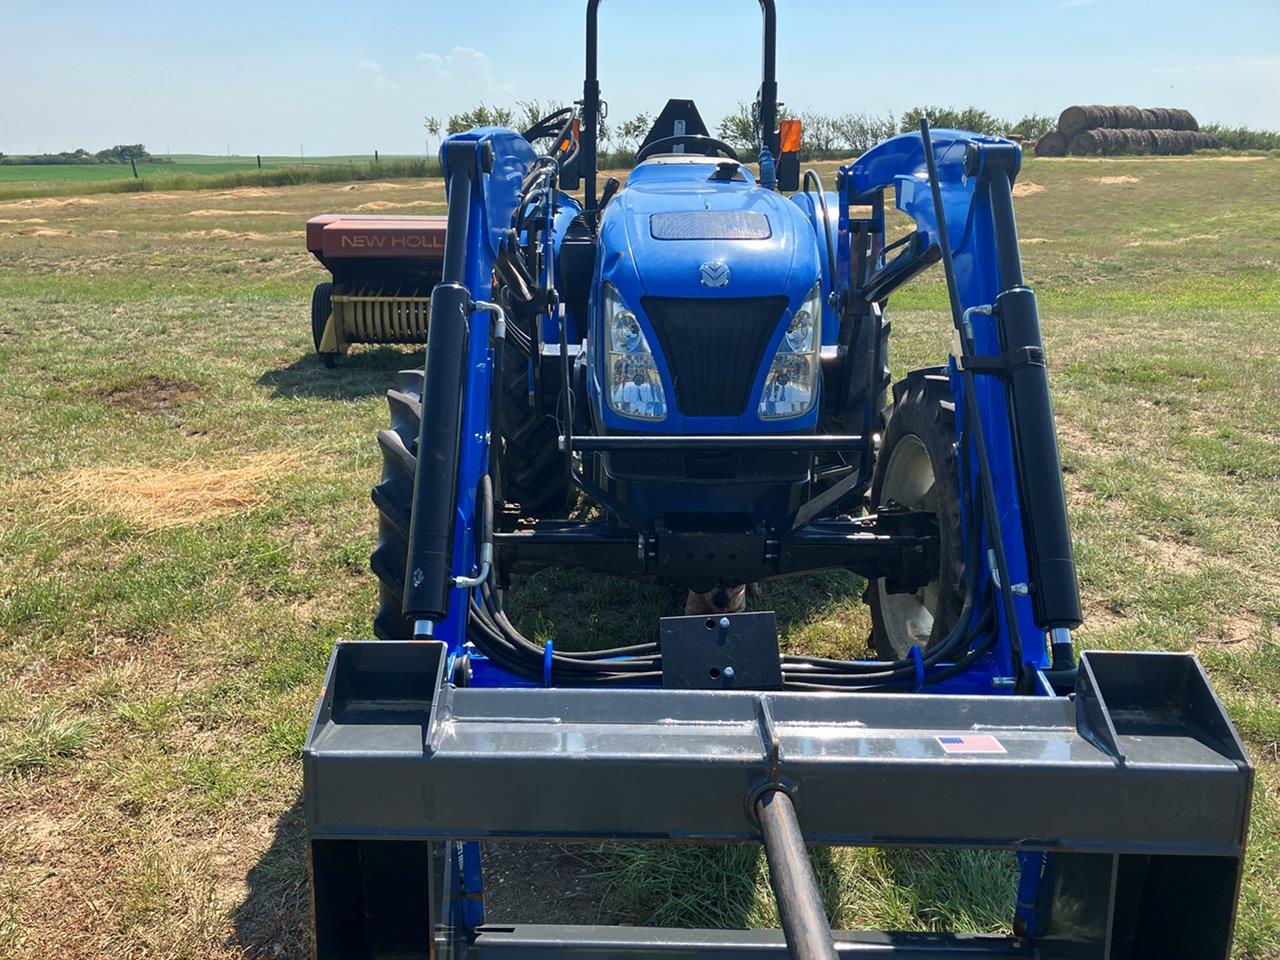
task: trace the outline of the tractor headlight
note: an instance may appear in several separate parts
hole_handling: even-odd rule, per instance
[[[620,415],[639,419],[658,420],[666,418],[667,408],[665,393],[653,353],[635,314],[626,307],[612,285],[606,284],[604,288],[604,323],[609,346],[607,361],[607,393],[610,407]]]
[[[821,325],[822,309],[821,285],[819,281],[813,288],[791,319],[766,377],[758,412],[762,418],[771,419],[801,416],[813,408],[817,394],[818,356],[818,331]]]

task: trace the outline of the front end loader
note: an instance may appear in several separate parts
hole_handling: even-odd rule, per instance
[[[425,369],[405,372],[389,395],[392,426],[380,435],[377,641],[338,645],[303,755],[317,958],[444,957],[472,960],[747,958],[1062,958],[1118,960],[1227,958],[1231,948],[1253,776],[1245,750],[1196,659],[1182,654],[1073,651],[1081,613],[1036,297],[1023,278],[1012,196],[1022,152],[1004,139],[927,128],[888,140],[840,170],[832,192],[796,165],[794,129],[778,124],[775,2],[764,0],[764,74],[756,107],[762,138],[758,179],[730,145],[711,139],[692,101],[671,101],[644,143],[627,184],[597,181],[599,0],[588,0],[584,98],[524,133],[489,127],[449,137],[440,149],[448,202],[441,280],[431,292]],[[783,928],[757,931],[485,924],[482,840],[762,842]],[[849,661],[781,653],[773,612],[727,609],[657,621],[649,641],[585,653],[523,636],[503,606],[511,579],[548,565],[650,580],[712,597],[761,581],[828,568],[865,577],[877,659]],[[831,930],[806,845],[1006,848],[1017,853],[1021,878],[1005,936]],[[953,351],[938,365],[889,384],[887,301],[898,288],[940,262],[950,297]],[[915,227],[892,239],[885,220],[891,202]]]

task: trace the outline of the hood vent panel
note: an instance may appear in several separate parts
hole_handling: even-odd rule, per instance
[[[715,211],[693,211],[653,214],[650,218],[650,232],[653,239],[675,241],[762,241],[772,238],[771,225],[767,216],[761,213],[750,211]]]

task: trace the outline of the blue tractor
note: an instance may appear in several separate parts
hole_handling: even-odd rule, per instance
[[[488,127],[449,137],[440,150],[449,206],[442,282],[432,291],[426,363],[391,390],[373,567],[383,586],[374,642],[338,647],[305,750],[307,802],[318,958],[465,954],[469,957],[780,955],[799,957],[1227,957],[1253,777],[1240,742],[1192,656],[1072,651],[1081,614],[1036,298],[1023,279],[1012,197],[1022,152],[1004,139],[923,127],[885,142],[840,169],[832,191],[798,164],[796,127],[778,121],[775,2],[765,0],[758,175],[731,146],[712,137],[691,100],[666,104],[625,183],[599,180],[598,0],[589,0],[583,100],[522,132]],[[484,926],[481,839],[763,841],[782,920],[782,932]],[[830,931],[804,843],[1000,847],[1017,851],[1023,874],[1005,938]],[[704,599],[697,615],[661,619],[645,642],[582,653],[522,636],[503,607],[509,579],[544,566],[574,567],[679,586]],[[781,654],[773,613],[740,610],[743,585],[833,567],[865,577],[877,659],[849,660]],[[951,296],[951,355],[890,385],[886,304],[894,291],[940,261]],[[887,236],[888,203],[915,223],[901,238]]]

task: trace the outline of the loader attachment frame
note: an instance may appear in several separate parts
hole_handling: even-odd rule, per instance
[[[338,645],[304,753],[305,797],[318,927],[317,960],[372,956],[526,960],[605,955],[640,958],[784,956],[788,950],[778,933],[540,926],[485,927],[476,902],[478,872],[466,863],[467,841],[537,840],[718,842],[764,840],[784,916],[807,917],[792,837],[829,845],[1003,848],[1044,857],[1029,926],[1006,938],[836,932],[835,953],[859,958],[1054,957],[1100,960],[1228,957],[1253,780],[1241,743],[1195,658],[1177,654],[1085,653],[1073,698],[727,692],[468,689],[449,683],[447,647],[428,642]],[[783,809],[763,812],[775,793]],[[790,956],[813,956],[792,942]]]

